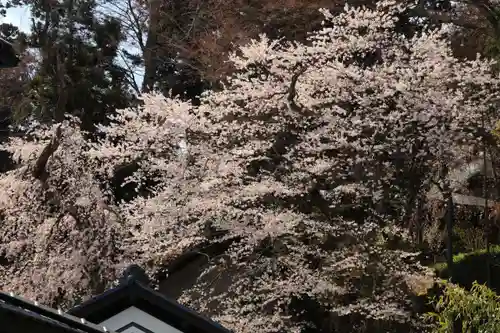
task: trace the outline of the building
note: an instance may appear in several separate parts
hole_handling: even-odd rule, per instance
[[[140,267],[132,265],[125,272],[121,279],[119,285],[65,312],[49,308],[6,293],[0,293],[0,333],[22,333],[93,333],[113,332],[134,333],[231,333],[227,329],[151,289],[146,275]]]

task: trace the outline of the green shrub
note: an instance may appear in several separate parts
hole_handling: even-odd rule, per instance
[[[447,283],[443,295],[433,301],[437,312],[427,313],[428,316],[436,321],[435,333],[446,333],[459,332],[468,333],[472,332],[491,333],[496,333],[500,332],[500,297],[490,289],[483,285],[474,282],[470,291],[456,285]],[[454,325],[460,329],[454,328],[458,330],[452,330]]]
[[[482,284],[487,283],[487,277],[488,269],[487,265],[488,261],[486,250],[485,249],[467,253],[459,253],[453,257],[454,267],[453,282],[467,289],[470,289],[475,281]],[[500,246],[492,246],[490,252],[490,277],[500,276]],[[433,265],[439,277],[446,279],[450,276],[446,262]],[[500,292],[500,279],[492,279],[490,287],[496,292]]]
[[[466,252],[476,251],[480,249],[484,249],[486,246],[486,237],[485,233],[482,229],[478,228],[465,228],[456,227],[454,230],[455,237],[457,238],[456,241],[458,248],[463,248]]]

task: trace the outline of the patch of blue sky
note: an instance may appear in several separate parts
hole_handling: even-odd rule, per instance
[[[0,23],[9,23],[19,27],[21,31],[28,33],[31,29],[31,15],[29,7],[26,6],[22,7],[17,7],[8,9],[7,12],[6,17],[0,18]],[[136,68],[134,72],[134,77],[136,82],[139,87],[142,85],[143,73],[144,75],[143,68]],[[128,43],[123,43],[122,48],[126,49],[130,52],[139,52],[140,50],[132,45]],[[122,57],[119,57],[118,63],[121,65],[124,65],[124,61]],[[105,11],[112,13],[109,9],[104,7]],[[0,0],[0,3],[4,3],[5,1]]]
[[[18,7],[14,8],[7,9],[7,14],[5,18],[0,18],[0,23],[9,23],[19,27],[21,31],[26,32],[30,32],[31,22],[31,16],[30,11],[28,7]]]

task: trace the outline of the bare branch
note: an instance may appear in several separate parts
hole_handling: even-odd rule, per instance
[[[303,112],[302,107],[298,106],[295,101],[296,94],[296,85],[299,77],[306,71],[307,67],[303,66],[299,71],[294,74],[293,74],[290,85],[288,89],[287,102],[287,107],[288,107],[290,111],[295,112],[301,113]],[[299,67],[300,65],[296,66]]]
[[[48,175],[46,170],[46,166],[49,159],[52,156],[59,146],[62,133],[61,131],[61,127],[60,125],[56,128],[54,136],[50,142],[43,150],[36,162],[32,173],[33,177],[42,181],[45,181]]]

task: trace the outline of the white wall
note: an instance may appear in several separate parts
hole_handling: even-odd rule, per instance
[[[129,308],[100,323],[99,326],[105,326],[109,330],[117,330],[132,322],[134,322],[155,333],[184,333],[141,310],[135,307],[129,307]],[[132,327],[131,327],[121,332],[124,333],[143,333],[142,330]]]

